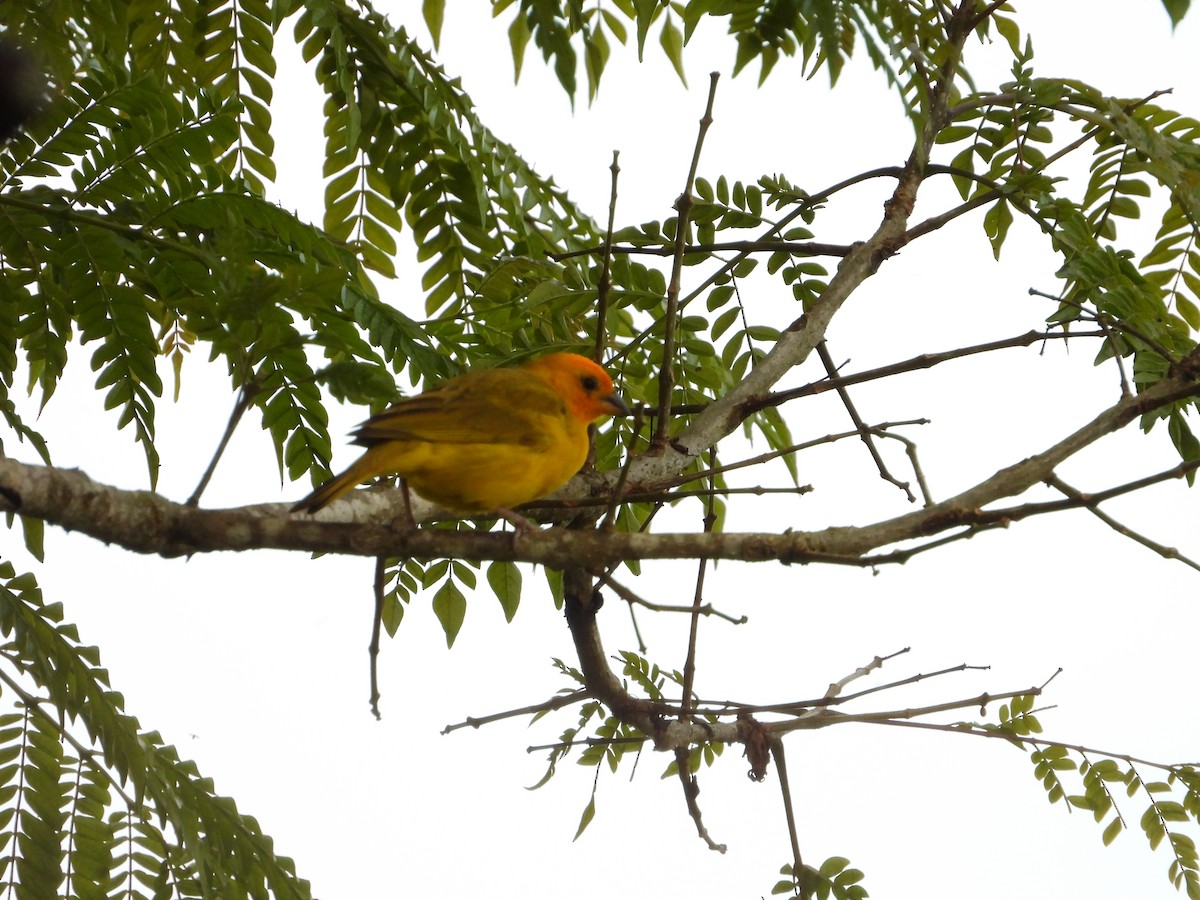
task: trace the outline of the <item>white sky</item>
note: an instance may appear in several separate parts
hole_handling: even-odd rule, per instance
[[[731,850],[720,857],[697,840],[676,780],[658,780],[669,759],[646,751],[635,775],[601,773],[596,819],[578,843],[571,841],[594,775],[569,761],[542,791],[523,790],[542,776],[544,755],[524,748],[552,742],[575,717],[562,712],[528,729],[523,719],[440,737],[447,723],[540,701],[567,685],[550,670],[551,657],[572,658],[568,632],[534,574],[511,627],[489,596],[474,598],[455,648],[448,651],[426,598],[418,598],[381,658],[383,722],[366,709],[371,562],[264,553],[165,560],[140,558],[49,528],[42,588],[99,648],[131,712],[159,731],[259,821],[322,897],[476,896],[601,898],[632,890],[647,896],[765,897],[790,853],[775,772],[755,786],[736,747],[700,778],[706,825]],[[1020,524],[880,572],[724,564],[708,577],[707,599],[751,624],[702,623],[697,689],[702,695],[772,702],[813,696],[874,656],[912,647],[871,683],[966,662],[993,668],[883,695],[859,709],[892,708],[1024,688],[1065,667],[1045,698],[1046,736],[1169,762],[1196,758],[1200,731],[1184,700],[1193,684],[1198,574],[1122,539],[1084,512]],[[1172,897],[1166,849],[1151,854],[1137,826],[1145,800],[1122,805],[1131,830],[1106,850],[1089,815],[1048,806],[1027,760],[1006,744],[910,730],[849,726],[794,737],[786,744],[806,862],[848,855],[875,898]],[[571,109],[532,49],[516,89],[502,24],[474,8],[467,19],[448,18],[440,58],[476,101],[483,119],[600,218],[607,207],[611,150],[621,149],[621,222],[662,217],[681,189],[714,57],[693,51],[686,92],[652,49],[640,68],[616,52],[596,103]],[[932,489],[940,499],[1072,431],[1116,397],[1115,372],[1090,366],[1094,347],[1074,345],[959,363],[853,393],[867,421],[929,416],[934,424],[905,432],[919,441]],[[910,246],[851,301],[829,333],[832,356],[856,369],[1036,328],[1048,309],[1025,294],[1029,286],[1053,290],[1053,263],[1030,228],[1015,228],[1000,264],[993,263],[977,218]],[[729,80],[729,50],[701,171],[749,180],[777,171],[813,191],[867,168],[903,162],[910,131],[878,74],[852,65],[832,95],[823,74],[807,82],[785,61],[759,93],[752,73]],[[1078,77],[1120,97],[1175,86],[1162,105],[1200,112],[1198,13],[1174,35],[1158,1],[1029,3],[1020,20],[1035,41],[1037,73]],[[891,516],[908,508],[897,490],[877,480],[863,448],[849,442],[800,457],[801,478],[818,489],[808,497],[748,503],[730,516],[730,529],[817,528]],[[146,486],[141,453],[89,395],[91,373],[80,364],[40,419],[59,463],[127,488]],[[222,372],[199,353],[187,364],[181,405],[160,407],[161,492],[180,501],[189,495],[229,414]],[[281,202],[319,216],[319,107],[293,72],[278,83]],[[296,498],[306,486],[279,486],[273,454],[260,430],[244,423],[204,500],[214,507]],[[1063,476],[1090,490],[1173,465],[1165,428],[1146,438],[1131,430],[1069,466]],[[1199,559],[1195,493],[1172,484],[1111,506],[1110,513]],[[818,240],[856,240],[874,228],[887,185],[858,190],[817,221]],[[655,563],[628,584],[656,602],[690,602],[694,565]],[[653,660],[682,668],[687,621],[639,614]],[[788,411],[798,440],[848,428],[837,400],[820,397]],[[760,283],[746,299],[756,321],[787,322],[797,314],[787,290]],[[601,625],[610,652],[637,646],[623,605],[611,597]],[[401,276],[389,295],[414,316],[424,308],[417,278]],[[415,4],[394,3],[393,22],[424,36]],[[334,433],[348,429],[364,411],[342,410]],[[681,529],[698,526],[694,508],[674,520]],[[918,215],[939,210],[949,195],[938,193]],[[759,483],[785,484],[777,471],[754,476]],[[817,378],[814,360],[793,382]],[[982,86],[992,80],[967,57]]]

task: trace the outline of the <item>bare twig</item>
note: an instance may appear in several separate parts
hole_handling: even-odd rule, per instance
[[[1166,559],[1175,559],[1200,572],[1200,564],[1179,552],[1178,549],[1160,544],[1133,530],[1108,515],[1099,509],[1099,501],[1096,496],[1083,493],[1062,481],[1056,474],[1047,479],[1047,483],[1081,505],[1112,529],[1151,550]]]
[[[703,706],[702,712],[717,715],[732,711],[756,713],[779,713],[795,715],[806,715],[814,709],[844,704],[868,695],[893,689],[949,674],[972,670],[985,671],[991,667],[974,665],[964,663],[927,673],[920,673],[892,682],[844,695],[826,696],[818,698],[774,704],[751,704],[734,701],[707,701]],[[886,659],[908,652],[910,648],[904,648]]]
[[[1105,331],[1071,333],[1063,332],[1045,332],[1032,330],[1023,334],[1008,338],[948,351],[924,354],[884,366],[849,375],[841,375],[787,390],[770,393],[759,399],[745,403],[746,414],[768,406],[778,406],[791,400],[839,388],[889,377],[899,374],[931,368],[942,363],[1001,349],[1026,347],[1043,341],[1090,337],[1105,337]]]
[[[458,730],[469,727],[477,729],[483,725],[515,717],[556,710],[581,700],[587,697],[587,690],[581,689],[566,694],[562,694],[541,703],[479,717],[469,717],[459,723],[447,725],[442,731],[441,735],[446,735]]]
[[[857,563],[867,565],[890,563],[902,563],[916,555],[958,540],[967,539],[982,531],[1007,526],[1013,522],[1039,515],[1043,515],[1068,509],[1089,508],[1117,496],[1134,492],[1161,482],[1184,477],[1200,468],[1200,460],[1192,460],[1152,475],[1093,494],[1067,498],[1063,500],[1033,503],[993,510],[977,510],[964,530],[915,547],[883,554],[862,557]]]
[[[828,700],[832,700],[840,695],[845,686],[855,680],[868,676],[874,671],[881,668],[885,662],[911,651],[911,647],[905,647],[884,657],[875,656],[871,662],[864,666],[860,667],[853,672],[839,680],[830,684],[826,691],[824,698]]]
[[[681,613],[691,613],[697,608],[692,605],[676,605],[660,604],[647,600],[613,578],[611,574],[602,573],[599,577],[600,581],[612,590],[631,607],[635,605],[656,612]],[[698,611],[700,615],[717,617],[736,625],[746,624],[749,620],[747,616],[736,617],[718,610],[709,603],[700,606]]]
[[[1123,761],[1132,764],[1143,765],[1168,772],[1175,771],[1185,766],[1194,768],[1200,765],[1200,761],[1182,763],[1164,763],[1127,754],[1094,748],[1089,746],[1036,737],[1017,735],[1011,732],[978,728],[972,723],[943,724],[902,720],[895,720],[877,723],[892,726],[940,731],[944,733],[995,739],[1037,747],[1060,747],[1083,754],[1089,754]]]
[[[862,723],[891,724],[898,721],[905,721],[940,713],[975,707],[982,708],[993,702],[1008,700],[1021,696],[1040,694],[1040,688],[1032,687],[1027,689],[993,694],[987,693],[972,697],[919,707],[863,713],[845,713],[831,709],[820,710],[811,715],[801,716],[787,721],[767,723],[763,726],[774,734],[785,734],[793,731],[827,727],[831,725],[851,722]]]
[[[723,854],[727,849],[726,845],[715,842],[709,834],[702,820],[702,816],[697,799],[699,792],[698,782],[694,774],[690,773],[689,760],[689,750],[685,747],[680,747],[675,750],[676,763],[679,777],[683,790],[688,810],[696,826],[699,837],[703,840],[710,849]]]
[[[377,667],[380,645],[383,610],[385,599],[386,557],[378,556],[375,562],[373,582],[374,604],[371,637],[369,646],[370,690],[369,702],[371,711],[377,720],[382,719],[379,707],[380,692],[378,686]]]
[[[783,448],[767,452],[754,457],[696,472],[681,474],[669,480],[663,487],[674,487],[720,474],[758,465],[765,462],[817,446],[859,436],[860,432],[856,430],[834,434],[830,434]],[[873,434],[883,436],[892,428],[911,425],[924,425],[930,423],[926,418],[891,422],[886,422],[871,426],[867,430]]]
[[[844,385],[835,388],[862,441],[866,446],[876,465],[881,478],[901,489],[906,495],[910,503],[916,500],[908,482],[902,482],[891,474],[881,456],[872,438],[872,433],[860,416]],[[838,369],[829,353],[826,342],[822,341],[817,345],[816,350],[830,379],[838,378]]]
[[[699,621],[703,604],[703,590],[708,562],[707,558],[701,557],[698,561],[698,567],[690,618],[688,643],[683,673],[682,696],[680,717],[684,718],[688,715],[692,700],[695,673],[696,651]],[[705,515],[703,519],[704,533],[712,533],[716,520],[713,504],[713,496],[708,496]],[[715,459],[715,451],[710,451],[710,460]]]
[[[645,420],[643,408],[640,404],[634,409],[634,416],[626,449],[625,459],[607,504],[607,508],[600,526],[601,530],[609,530],[613,527],[618,508],[625,498],[625,491],[630,469],[636,456],[635,452],[639,435]]]
[[[206,488],[235,430],[260,388],[258,380],[248,380],[241,388],[225,429],[216,449],[197,486],[186,502],[186,506],[197,506],[203,492]]]
[[[783,741],[777,736],[772,736],[769,741],[770,750],[777,769],[793,857],[792,873],[798,888],[800,899],[807,900],[808,893],[803,880],[803,864],[798,837],[798,832],[784,750]]]
[[[1145,344],[1173,367],[1177,366],[1180,360],[1160,343],[1126,322],[1115,320],[1103,313],[1089,309],[1079,302],[1030,288],[1028,291],[1029,295],[1041,297],[1072,306],[1079,310],[1087,320],[1094,321],[1105,333],[1106,338],[1110,337],[1109,328],[1116,329]]]
[[[701,253],[710,254],[733,251],[742,254],[785,252],[793,255],[809,257],[821,256],[844,257],[853,249],[851,245],[825,243],[810,241],[789,241],[767,238],[768,239],[717,242],[704,244],[684,243],[682,250],[684,256]],[[614,245],[607,249],[613,254],[630,256],[641,255],[666,257],[673,256],[677,251],[678,241],[666,244]],[[548,254],[550,258],[559,261],[582,256],[589,256],[605,252],[605,245]]]
[[[913,470],[922,498],[924,507],[932,506],[934,502],[921,465],[918,457],[916,442],[900,434],[889,432],[884,432],[879,436],[896,440],[903,444]]]
[[[559,751],[571,749],[575,747],[644,745],[648,739],[646,736],[629,736],[625,737],[601,738],[576,738],[545,744],[527,746],[526,753],[532,753],[553,750]]]
[[[659,383],[659,414],[657,428],[651,444],[661,446],[668,441],[674,372],[675,334],[678,313],[684,250],[692,204],[692,190],[706,133],[713,120],[712,113],[719,73],[713,72],[710,77],[710,88],[705,112],[701,120],[691,163],[684,190],[677,202],[676,242],[673,258],[671,279],[668,286],[663,326],[663,355]]]
[[[644,654],[648,651],[648,646],[644,639],[639,626],[635,609],[635,603],[626,598],[622,598],[626,600],[628,609],[634,634],[637,641],[638,651],[640,654]]]
[[[597,290],[597,322],[593,358],[597,363],[602,362],[603,351],[607,342],[606,320],[611,286],[612,237],[614,228],[618,191],[618,180],[620,169],[618,162],[619,151],[614,150],[612,163],[610,167],[611,177],[611,188],[608,220],[603,247],[602,267]]]

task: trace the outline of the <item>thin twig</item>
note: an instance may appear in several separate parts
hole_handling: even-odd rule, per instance
[[[924,507],[932,506],[934,502],[917,454],[917,446],[916,442],[900,434],[885,432],[881,436],[899,441],[903,444],[911,465],[921,493]]]
[[[1122,359],[1123,349],[1118,343],[1113,332],[1114,325],[1119,328],[1121,323],[1114,322],[1107,316],[1061,294],[1055,295],[1031,287],[1027,291],[1028,295],[1049,300],[1072,307],[1079,313],[1081,321],[1094,322],[1102,332],[1106,343],[1110,346],[1114,360],[1118,366],[1122,397],[1129,397],[1132,393],[1129,380],[1126,374]],[[1138,333],[1130,328],[1129,333],[1136,337]]]
[[[713,120],[712,113],[719,73],[714,71],[710,77],[710,88],[705,112],[701,120],[691,163],[684,190],[677,202],[676,245],[673,258],[671,279],[668,286],[663,326],[663,356],[659,384],[659,417],[656,432],[652,441],[655,446],[665,445],[668,439],[671,407],[671,395],[674,384],[674,358],[683,256],[693,199],[691,191],[695,180],[705,136]]]
[[[872,434],[860,416],[845,386],[839,386],[835,389],[859,435],[873,459],[881,478],[901,489],[911,503],[917,501],[908,482],[902,482],[891,474],[872,439]],[[829,352],[825,341],[820,341],[816,347],[817,353],[831,380],[838,376],[838,369]]]
[[[688,810],[696,826],[699,837],[703,840],[710,849],[723,854],[727,849],[726,845],[717,843],[711,838],[702,820],[702,815],[697,800],[699,789],[696,777],[690,772],[689,759],[689,751],[685,748],[676,748],[675,755],[678,774],[683,790]]]
[[[898,374],[928,369],[945,362],[1002,349],[1026,347],[1048,340],[1065,340],[1088,337],[1105,337],[1104,331],[1075,333],[1059,332],[1044,332],[1032,330],[1021,335],[958,349],[924,354],[884,366],[849,375],[840,375],[835,378],[825,379],[792,389],[772,393],[744,405],[746,415],[768,406],[778,406],[791,400],[813,395],[837,388],[885,378]]]
[[[597,322],[593,358],[598,363],[602,362],[603,351],[607,340],[606,322],[611,283],[612,237],[614,228],[618,191],[618,179],[620,168],[618,162],[620,152],[614,149],[612,163],[610,167],[611,177],[611,186],[609,215],[603,247],[602,267],[597,292]]]
[[[1096,322],[1102,329],[1106,329],[1104,322],[1111,326],[1140,341],[1169,363],[1172,368],[1178,366],[1180,359],[1175,356],[1161,344],[1126,322],[1113,319],[1100,311],[1094,312],[1079,302],[1060,296],[1053,295],[1031,288],[1028,291],[1029,295],[1041,297],[1072,306],[1079,310],[1088,320]]]
[[[807,900],[808,893],[803,880],[803,864],[798,837],[798,833],[784,751],[783,742],[777,735],[772,735],[768,741],[778,774],[793,857],[792,871],[801,900]]]
[[[559,695],[547,701],[541,703],[479,717],[469,717],[459,723],[447,725],[440,733],[446,735],[458,730],[469,727],[477,729],[483,725],[489,724],[511,718],[556,710],[586,698],[588,694],[584,688],[565,694]]]
[[[623,499],[630,502],[644,502],[648,500],[662,500],[673,502],[681,498],[697,498],[713,496],[753,495],[758,496],[785,494],[798,496],[810,493],[814,490],[813,485],[804,485],[784,487],[771,487],[759,485],[748,487],[719,487],[688,490],[674,490],[667,493],[660,491],[649,491],[627,494]]]
[[[527,754],[549,750],[561,751],[571,749],[578,746],[586,747],[597,746],[634,745],[644,745],[649,738],[644,735],[637,736],[606,738],[584,738],[572,739],[541,745],[529,745],[526,749]]]
[[[627,598],[622,599],[626,599],[627,605],[631,620],[631,623],[637,643],[639,654],[644,654],[648,651],[648,646],[644,639],[639,626],[635,609],[635,604]]]
[[[1200,766],[1200,761],[1182,763],[1164,763],[1116,752],[1108,751],[1087,746],[1034,737],[1018,735],[1008,731],[984,730],[971,723],[944,724],[903,720],[897,720],[878,722],[883,725],[940,731],[944,733],[1005,740],[1010,742],[1037,747],[1060,747],[1083,754],[1089,754],[1123,761],[1132,764],[1144,765],[1164,771],[1173,772],[1185,766],[1192,768]]]
[[[885,662],[911,651],[911,647],[905,647],[884,657],[875,656],[871,662],[864,666],[858,668],[838,681],[831,683],[827,689],[824,697],[828,700],[838,697],[847,684],[867,676],[872,672],[882,667]]]
[[[1067,484],[1056,475],[1052,474],[1047,483],[1061,492],[1066,496],[1077,501],[1090,512],[1115,531],[1146,547],[1166,559],[1175,559],[1200,572],[1200,564],[1179,552],[1176,548],[1166,546],[1158,543],[1133,530],[1099,510],[1099,501]]]
[[[1161,482],[1184,477],[1200,468],[1200,460],[1192,460],[1155,474],[1084,497],[1033,503],[993,510],[978,510],[972,514],[970,524],[963,530],[911,548],[856,558],[852,564],[873,566],[889,563],[903,563],[914,556],[959,540],[968,539],[981,532],[999,527],[1006,527],[1013,522],[1032,517],[1077,508],[1088,508],[1118,496],[1134,492]]]
[[[692,613],[695,607],[691,605],[676,605],[660,604],[647,600],[616,580],[609,574],[602,574],[597,577],[601,582],[610,588],[623,600],[632,606],[636,605],[655,612],[682,613]],[[737,617],[717,610],[710,603],[702,605],[699,609],[699,615],[718,617],[736,625],[746,624],[749,618],[744,615]]]
[[[609,530],[614,526],[617,509],[625,499],[625,490],[630,469],[637,456],[635,450],[640,432],[645,421],[643,405],[639,404],[635,407],[633,421],[627,446],[625,459],[607,504],[607,508],[599,528],[603,531]]]
[[[194,507],[198,505],[201,495],[206,488],[237,426],[260,389],[260,384],[255,378],[243,384],[223,434],[213,456],[191,496],[187,500],[185,505]]]
[[[708,478],[713,475],[725,473],[748,467],[752,467],[771,460],[817,446],[859,436],[860,432],[858,430],[831,434],[758,455],[758,456],[719,466],[699,472],[683,473],[665,481],[663,488],[674,487],[694,481]],[[885,422],[867,428],[872,433],[878,435],[898,426],[921,425],[930,424],[928,419],[913,419],[893,422]]]
[[[378,686],[377,665],[380,648],[381,629],[385,596],[386,557],[376,557],[373,582],[374,596],[374,606],[371,639],[369,647],[370,691],[369,703],[371,711],[377,720],[382,719],[379,707],[380,692]]]
[[[987,671],[989,666],[971,665],[966,663],[926,673],[920,673],[895,681],[862,690],[849,694],[773,704],[749,704],[736,701],[707,701],[702,712],[718,715],[733,711],[757,714],[766,713],[778,713],[796,715],[806,715],[813,709],[845,704],[865,696],[920,682],[933,678],[965,671]],[[905,648],[892,656],[907,652],[911,648]]]
[[[680,718],[687,718],[691,706],[695,673],[696,650],[698,633],[698,625],[703,604],[703,590],[708,562],[707,558],[701,557],[698,561],[698,568],[691,610],[687,651],[683,673],[682,698]],[[704,533],[711,533],[717,520],[714,511],[714,498],[710,495],[707,499],[705,515],[703,519]],[[716,452],[714,448],[710,453],[710,461],[714,460]]]
[[[920,717],[972,707],[985,707],[991,703],[1028,695],[1040,695],[1040,688],[1032,687],[1027,689],[996,694],[985,693],[977,696],[919,707],[864,713],[845,713],[829,709],[822,710],[819,715],[801,716],[788,721],[767,723],[763,726],[775,734],[783,734],[798,730],[804,730],[851,722],[862,723],[889,724],[896,721],[906,721]]]
[[[686,256],[694,254],[713,254],[732,251],[742,254],[783,252],[799,256],[812,257],[819,256],[846,257],[853,249],[852,245],[836,244],[808,241],[789,241],[772,239],[716,242],[703,244],[685,243],[681,252]],[[589,256],[608,251],[613,254],[629,256],[642,255],[667,257],[675,255],[678,242],[651,244],[600,246],[546,254],[553,260],[560,261],[582,256]]]

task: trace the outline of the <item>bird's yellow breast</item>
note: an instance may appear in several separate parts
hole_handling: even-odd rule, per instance
[[[539,416],[533,433],[539,437],[530,443],[439,443],[401,440],[380,443],[369,449],[370,465],[380,470],[400,473],[419,496],[457,512],[474,513],[515,507],[553,492],[578,472],[586,458],[588,443],[586,426],[559,416]]]

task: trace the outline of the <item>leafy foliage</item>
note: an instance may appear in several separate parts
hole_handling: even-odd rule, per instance
[[[6,671],[0,671],[12,712],[0,715],[0,836],[11,862],[0,873],[0,885],[19,888],[18,897],[102,897],[120,889],[134,896],[173,898],[212,897],[309,898],[308,884],[296,877],[292,861],[276,855],[268,838],[187,761],[123,711],[123,697],[112,689],[96,648],[82,644],[73,626],[63,623],[61,604],[45,604],[32,574],[16,574],[10,562],[0,562],[0,631],[6,640],[0,652]]]
[[[818,898],[818,900],[828,900],[831,896],[837,900],[862,900],[870,895],[860,883],[865,876],[861,870],[850,867],[849,860],[843,857],[831,857],[816,868],[806,865],[798,870],[792,865],[786,865],[781,868],[781,874],[787,877],[776,884],[772,890],[773,895],[786,894]]]

